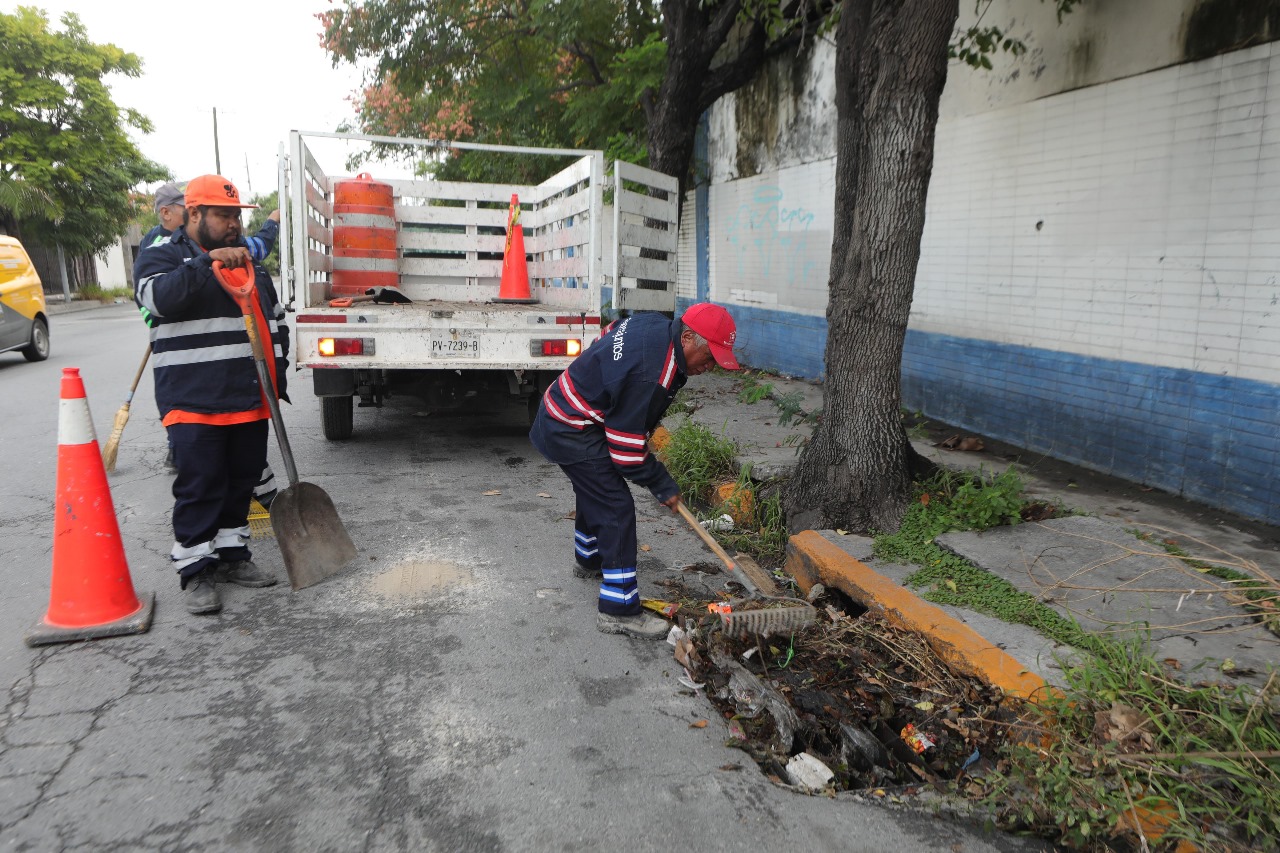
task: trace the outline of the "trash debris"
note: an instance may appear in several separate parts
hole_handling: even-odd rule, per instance
[[[732,609],[731,605],[725,602],[710,602],[707,606],[708,613],[726,615],[732,613]]]
[[[501,490],[491,489],[492,490],[487,490],[481,493],[484,496],[497,496],[502,494]]]
[[[699,729],[705,729],[708,725],[708,720],[704,719],[701,719],[694,722],[689,725],[690,728]]]
[[[981,755],[980,751],[975,749],[973,752],[964,763],[961,768],[962,773],[981,759]]]
[[[705,688],[705,684],[696,681],[686,666],[684,670],[684,674],[677,679],[678,683],[687,688],[695,691],[699,691]]]
[[[805,597],[811,603],[825,593],[825,586],[820,583],[815,583],[808,592]]]
[[[915,729],[914,724],[909,723],[901,730],[900,735],[902,739],[915,753],[922,754],[931,748],[935,746],[935,742],[926,734]]]
[[[723,514],[717,518],[704,520],[700,522],[701,526],[712,532],[725,532],[733,530],[735,526],[733,518],[727,514]]]
[[[934,445],[934,446],[953,450],[973,452],[982,451],[984,448],[984,444],[980,438],[969,436],[962,438],[958,433]]]
[[[641,599],[641,604],[643,608],[648,609],[668,619],[673,619],[681,606],[677,603],[653,599]]]
[[[821,761],[807,752],[802,752],[790,759],[786,766],[787,775],[791,784],[812,792],[820,791],[826,788],[835,778],[835,774]]]
[[[863,727],[843,722],[840,726],[841,741],[841,755],[848,766],[864,773],[870,772],[877,767],[887,768],[890,764],[890,757],[884,746],[877,737]]]

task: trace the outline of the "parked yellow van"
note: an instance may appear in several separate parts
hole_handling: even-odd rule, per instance
[[[44,361],[51,352],[47,309],[41,281],[30,259],[19,241],[12,237],[0,235],[0,353],[18,349],[28,361]]]

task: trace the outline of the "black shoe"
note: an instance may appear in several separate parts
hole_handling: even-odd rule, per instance
[[[173,449],[171,447],[168,451],[164,464],[164,472],[173,474],[177,472],[176,462],[175,462]]]
[[[184,589],[184,603],[189,613],[196,615],[216,614],[222,609],[222,603],[212,575],[210,571],[205,570],[189,578]]]
[[[243,587],[258,588],[271,586],[278,583],[278,579],[271,574],[259,568],[250,559],[245,561],[221,562],[213,572],[213,577],[216,582],[229,582]]]
[[[273,489],[273,490],[260,496],[255,495],[255,498],[263,508],[269,510],[272,502],[278,494],[278,490]]]
[[[592,569],[580,563],[575,561],[572,571],[574,576],[579,579],[596,580],[601,580],[603,577],[602,569],[598,568]]]

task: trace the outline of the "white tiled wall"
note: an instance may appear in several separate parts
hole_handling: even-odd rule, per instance
[[[1165,69],[1000,110],[941,122],[911,324],[921,330],[1280,383],[1280,42]]]
[[[827,159],[799,166],[785,168],[763,175],[711,185],[709,206],[710,272],[713,299],[720,302],[820,316],[825,315],[832,234],[834,159]]]

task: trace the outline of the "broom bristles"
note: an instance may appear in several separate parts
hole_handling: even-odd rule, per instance
[[[130,403],[126,402],[116,414],[112,431],[102,451],[103,462],[105,471],[109,473],[115,470],[119,446],[124,428],[129,419]]]

